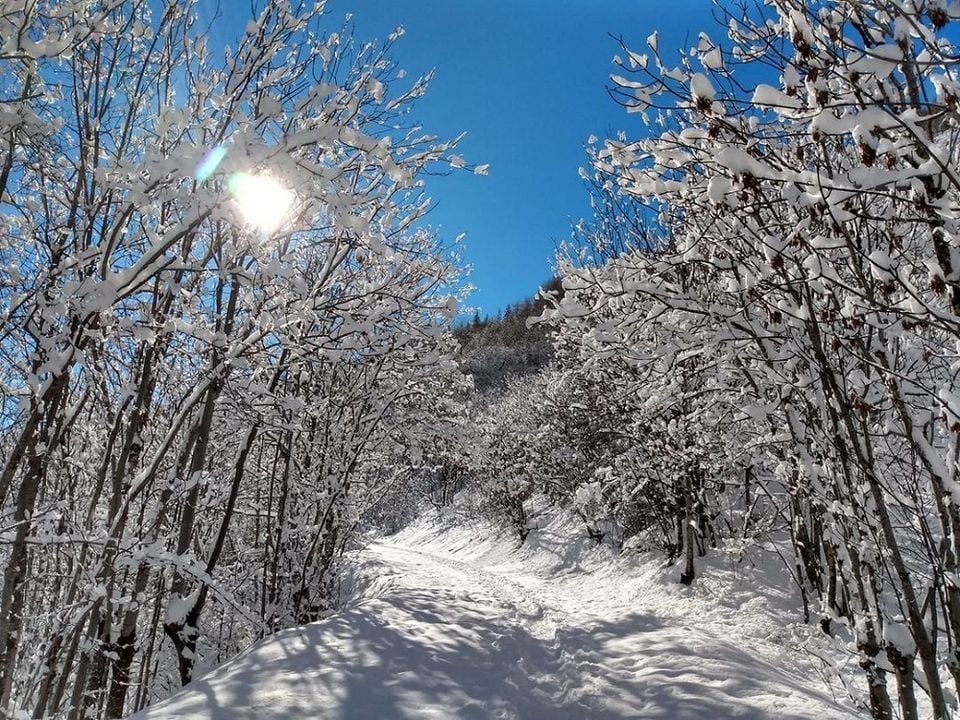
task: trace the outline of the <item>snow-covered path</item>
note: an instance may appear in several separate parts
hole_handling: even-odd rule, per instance
[[[289,718],[515,718],[533,720],[640,718],[681,720],[696,718],[837,718],[854,716],[824,693],[819,679],[770,661],[778,656],[775,645],[733,634],[730,617],[703,612],[687,617],[662,612],[664,604],[642,588],[650,581],[607,564],[593,568],[583,567],[576,558],[557,557],[555,563],[520,562],[504,544],[472,542],[462,533],[409,534],[370,546],[366,556],[367,597],[326,621],[278,633],[169,699],[136,717],[146,720],[161,718],[258,719]],[[548,534],[541,534],[532,553],[547,557]]]

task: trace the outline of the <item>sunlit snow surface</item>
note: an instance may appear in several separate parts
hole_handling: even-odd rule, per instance
[[[437,718],[550,720],[608,718],[692,719],[847,718],[857,714],[833,701],[812,668],[799,666],[803,656],[780,646],[788,634],[781,621],[772,619],[777,605],[790,599],[759,595],[719,566],[690,590],[671,581],[676,569],[664,570],[655,562],[614,560],[606,550],[564,540],[569,529],[549,524],[531,534],[528,547],[518,550],[508,541],[481,540],[484,530],[459,521],[445,525],[425,519],[399,535],[371,546],[364,557],[362,599],[328,621],[281,632],[136,718],[284,719],[301,718]]]

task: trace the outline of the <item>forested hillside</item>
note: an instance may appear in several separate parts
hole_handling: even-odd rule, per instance
[[[470,322],[464,323],[454,329],[454,336],[460,344],[459,359],[462,370],[473,378],[475,388],[482,393],[501,389],[514,378],[540,371],[553,360],[555,354],[548,327],[538,324],[531,324],[531,319],[539,317],[552,299],[563,291],[559,279],[553,279],[541,288],[541,294],[509,306],[497,317],[481,319],[478,312]]]

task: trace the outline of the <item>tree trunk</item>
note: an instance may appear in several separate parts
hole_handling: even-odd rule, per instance
[[[886,650],[887,656],[895,671],[901,715],[901,720],[918,720],[918,713],[914,685],[914,659],[912,655],[903,655],[894,644],[888,644]]]
[[[684,570],[680,578],[680,583],[686,585],[691,585],[695,577],[694,555],[695,537],[696,533],[693,508],[693,500],[689,491],[684,495],[684,553],[685,561]]]
[[[34,415],[43,414],[48,420],[44,423],[37,421],[32,424],[39,431],[25,441],[26,469],[18,490],[15,508],[12,520],[16,528],[0,594],[0,712],[6,711],[12,698],[12,691],[21,633],[24,598],[24,586],[27,579],[28,551],[27,539],[36,502],[46,469],[48,448],[46,447],[51,418],[57,414],[62,403],[68,377],[65,371],[52,381],[49,391],[33,410]]]

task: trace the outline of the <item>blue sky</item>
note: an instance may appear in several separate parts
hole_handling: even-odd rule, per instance
[[[398,23],[407,30],[393,54],[411,73],[436,68],[436,79],[415,113],[427,129],[444,137],[467,132],[462,151],[469,162],[491,164],[488,177],[462,173],[430,179],[428,188],[437,205],[428,220],[450,237],[466,232],[465,259],[475,268],[470,280],[478,288],[469,302],[492,315],[506,305],[533,294],[550,276],[555,243],[569,237],[571,223],[588,212],[588,200],[577,169],[585,164],[584,145],[590,133],[601,137],[621,128],[636,136],[641,124],[611,100],[605,91],[618,45],[609,34],[621,35],[641,51],[650,32],[659,29],[663,51],[694,42],[700,29],[715,33],[709,0],[517,0],[332,0],[328,6],[334,16],[353,11],[359,37],[382,36]]]
[[[642,132],[640,122],[610,100],[606,90],[618,44],[608,34],[621,35],[636,49],[643,51],[645,38],[655,29],[660,31],[660,46],[665,53],[693,43],[702,29],[719,36],[707,0],[458,0],[328,0],[331,29],[337,27],[345,14],[351,11],[359,39],[382,38],[399,24],[406,30],[393,55],[411,74],[436,69],[436,79],[414,114],[427,131],[445,138],[467,132],[461,153],[470,163],[491,165],[488,177],[479,177],[467,172],[428,179],[428,191],[437,204],[427,220],[449,238],[466,232],[465,260],[475,268],[470,281],[478,288],[469,301],[484,314],[495,314],[508,304],[532,295],[550,276],[556,242],[569,238],[571,223],[588,212],[587,195],[577,170],[585,163],[584,144],[591,133],[603,137],[621,128],[633,136]]]

